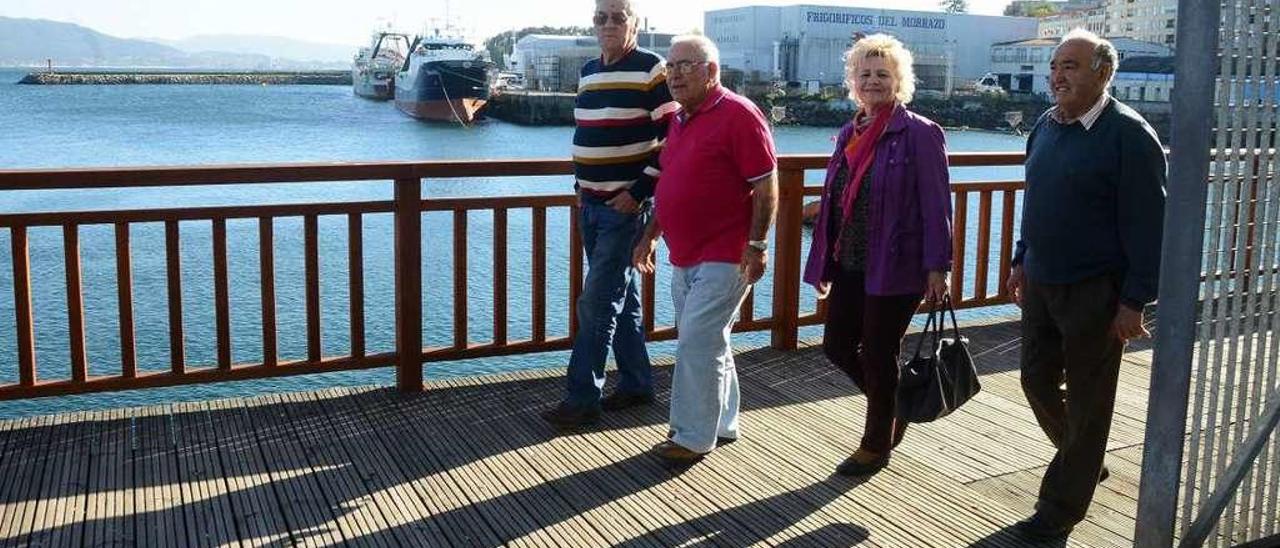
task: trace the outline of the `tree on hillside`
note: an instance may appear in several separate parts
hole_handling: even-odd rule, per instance
[[[944,12],[953,14],[966,13],[968,12],[968,4],[967,0],[940,0],[940,6]]]
[[[1030,8],[1027,11],[1027,16],[1032,17],[1041,18],[1050,16],[1056,14],[1058,10],[1051,5],[1046,3],[1044,4],[1040,4]]]
[[[1012,2],[1004,8],[1003,15],[1010,16],[1031,17],[1040,18],[1054,15],[1058,10],[1048,2],[1024,3]]]
[[[484,45],[493,61],[502,67],[506,67],[505,57],[519,39],[531,34],[569,35],[574,36],[592,36],[594,32],[593,28],[575,26],[563,27],[539,26],[541,27],[528,27],[518,30],[506,31],[485,40]]]

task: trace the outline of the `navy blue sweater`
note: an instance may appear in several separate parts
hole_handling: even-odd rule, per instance
[[[671,97],[665,81],[665,62],[660,56],[644,49],[637,48],[612,64],[604,65],[600,57],[588,61],[581,70],[575,109],[576,128],[573,139],[573,155],[576,177],[575,186],[585,194],[601,200],[610,198],[626,190],[637,200],[644,200],[653,195],[656,182],[661,173],[657,156],[666,136],[667,124],[679,105]]]
[[[1026,184],[1020,237],[1013,263],[1022,264],[1027,277],[1037,283],[1054,284],[1072,283],[1107,273],[1121,280],[1120,302],[1136,310],[1155,300],[1158,287],[1167,166],[1163,149],[1154,131],[1138,113],[1112,97],[1092,127],[1087,130],[1078,122],[1062,125],[1047,114],[1040,118],[1027,141]]]

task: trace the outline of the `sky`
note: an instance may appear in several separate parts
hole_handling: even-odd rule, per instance
[[[411,32],[421,31],[431,18],[443,19],[447,11],[477,41],[504,30],[543,25],[561,26],[576,25],[589,26],[594,3],[587,0],[187,0],[0,0],[0,16],[45,19],[74,23],[117,37],[177,39],[204,34],[245,34],[279,36],[324,43],[363,44],[373,29],[390,21]],[[650,26],[664,32],[683,32],[702,27],[702,14],[705,10],[752,5],[779,5],[808,4],[878,8],[888,7],[884,0],[781,1],[777,0],[633,0],[639,14],[648,17]],[[999,15],[1010,0],[969,0],[970,14]],[[893,0],[893,9],[937,11],[938,0]]]

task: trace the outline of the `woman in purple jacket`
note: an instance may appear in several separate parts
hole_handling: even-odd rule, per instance
[[[803,279],[817,288],[821,298],[828,299],[823,345],[826,356],[852,379],[867,397],[868,409],[860,449],[838,466],[837,473],[853,476],[873,474],[888,464],[891,451],[901,439],[907,423],[895,420],[896,392],[899,374],[898,355],[908,323],[924,298],[938,304],[948,293],[948,274],[952,263],[951,207],[946,147],[942,130],[937,124],[906,109],[914,91],[913,57],[900,41],[881,33],[859,39],[846,55],[846,85],[859,108],[852,121],[843,127],[827,169],[821,208]]]

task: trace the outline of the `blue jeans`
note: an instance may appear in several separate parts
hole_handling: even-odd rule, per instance
[[[617,392],[647,395],[653,392],[651,365],[645,344],[638,287],[639,280],[631,261],[634,245],[651,213],[647,211],[633,215],[623,214],[600,202],[585,198],[579,212],[582,242],[589,267],[582,292],[577,302],[578,328],[574,341],[567,374],[567,403],[576,407],[599,407],[605,377],[605,362],[611,347],[620,373]]]
[[[672,441],[690,450],[705,454],[715,448],[718,437],[736,439],[739,435],[739,385],[731,344],[731,329],[739,308],[750,286],[741,278],[737,264],[706,262],[687,267],[673,267],[672,290],[678,333],[676,363],[672,378],[669,425],[673,433]]]

